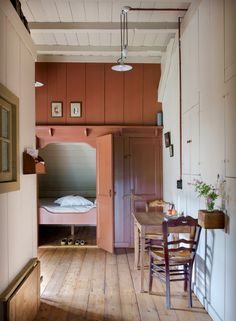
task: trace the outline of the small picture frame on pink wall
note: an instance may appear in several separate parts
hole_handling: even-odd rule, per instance
[[[54,102],[52,102],[51,105],[51,117],[55,118],[58,117],[62,117],[63,113],[62,106],[63,106],[62,102],[58,101]]]
[[[82,112],[81,111],[82,107],[82,103],[80,102],[71,102],[70,105],[70,117],[78,117],[78,118],[82,116]]]

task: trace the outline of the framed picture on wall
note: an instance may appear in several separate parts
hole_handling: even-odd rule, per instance
[[[170,134],[170,132],[166,132],[164,135],[165,145],[165,147],[170,147],[171,143]]]
[[[63,113],[62,106],[62,102],[58,101],[59,102],[52,102],[51,105],[51,116],[54,117],[62,117]]]
[[[70,117],[81,117],[82,115],[82,102],[71,102],[70,105]]]
[[[171,157],[175,156],[174,155],[174,147],[172,143],[169,147],[170,158]]]

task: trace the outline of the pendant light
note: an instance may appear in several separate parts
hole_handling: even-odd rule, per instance
[[[127,56],[128,50],[128,27],[127,14],[130,9],[131,8],[127,6],[123,8],[120,15],[120,21],[121,41],[121,56],[117,61],[117,65],[112,66],[111,69],[115,71],[128,71],[132,69],[132,66],[128,65],[127,66],[124,62]]]

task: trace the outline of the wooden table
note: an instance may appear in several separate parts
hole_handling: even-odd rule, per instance
[[[134,257],[134,263],[136,267],[138,265],[139,249],[139,236],[140,238],[140,261],[141,283],[141,292],[144,292],[144,264],[145,242],[145,237],[146,233],[150,232],[154,229],[155,229],[155,233],[162,233],[162,224],[164,217],[164,216],[163,212],[133,212],[132,215],[134,219]]]

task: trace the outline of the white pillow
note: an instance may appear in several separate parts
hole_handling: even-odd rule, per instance
[[[61,206],[93,206],[94,204],[92,202],[81,196],[67,195],[69,196],[66,196],[59,198],[54,201],[54,203],[59,204]]]

